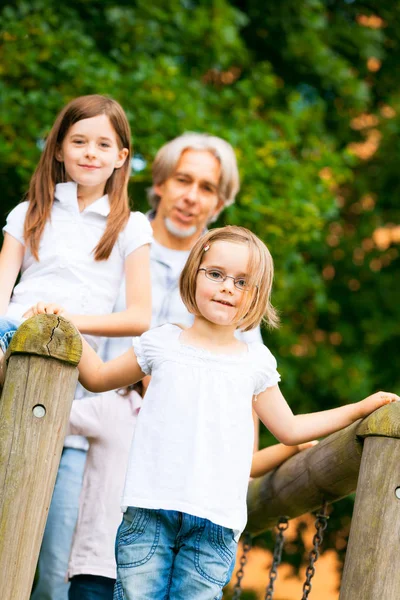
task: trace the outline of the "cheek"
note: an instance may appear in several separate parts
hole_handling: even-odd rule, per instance
[[[213,198],[211,199],[206,199],[208,200],[203,203],[203,214],[208,216],[208,218],[211,218],[215,213],[218,206],[218,198]]]
[[[206,301],[212,297],[212,290],[208,286],[203,284],[197,285],[196,290],[195,299],[196,297],[196,303],[198,306],[202,304],[202,302]]]

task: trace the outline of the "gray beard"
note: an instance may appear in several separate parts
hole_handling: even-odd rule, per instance
[[[175,226],[171,220],[167,216],[164,221],[167,231],[172,235],[178,238],[183,239],[193,236],[197,231],[197,227],[198,226],[194,225],[186,229],[181,229]]]

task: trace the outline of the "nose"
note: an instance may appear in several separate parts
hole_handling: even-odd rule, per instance
[[[96,146],[95,142],[89,142],[86,146],[86,155],[91,158],[95,157],[97,152],[96,151]]]
[[[199,188],[198,184],[195,182],[191,184],[186,193],[186,199],[193,203],[196,202],[198,198]]]
[[[223,291],[227,292],[231,294],[234,292],[234,279],[231,277],[227,276],[225,280],[226,281],[221,282],[220,291],[223,292]]]

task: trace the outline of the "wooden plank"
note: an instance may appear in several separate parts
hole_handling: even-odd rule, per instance
[[[400,501],[396,494],[396,489],[400,487],[399,469],[400,459],[400,441],[394,438],[373,436],[365,439],[359,478],[348,546],[340,593],[340,600],[398,600],[400,593]]]
[[[387,436],[400,439],[400,403],[392,403],[376,411],[363,420],[359,421],[340,431],[326,438],[316,446],[292,457],[273,472],[250,482],[247,500],[248,510],[248,522],[245,530],[252,534],[256,534],[274,527],[279,516],[288,516],[292,518],[319,508],[324,499],[329,502],[337,501],[356,490],[364,437],[371,436]]]
[[[287,516],[292,518],[319,508],[324,501],[333,502],[355,491],[362,451],[362,441],[357,437],[356,432],[360,421],[328,437],[315,446],[292,457],[271,473],[250,482],[247,500],[248,508],[248,522],[245,530],[253,535],[274,527],[279,516]]]
[[[25,600],[29,598],[44,529],[63,445],[68,418],[77,380],[76,366],[81,350],[81,340],[74,327],[63,318],[44,315],[25,322],[15,335],[10,346],[7,373],[0,404],[0,574],[0,600]]]

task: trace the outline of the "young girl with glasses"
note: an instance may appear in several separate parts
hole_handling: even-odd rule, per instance
[[[144,214],[130,212],[128,194],[131,154],[130,127],[123,109],[115,100],[99,95],[90,95],[74,99],[60,112],[47,138],[45,147],[30,183],[26,199],[10,212],[4,230],[4,241],[0,256],[0,326],[0,360],[21,321],[34,314],[45,312],[57,313],[59,304],[67,309],[73,322],[95,349],[101,336],[139,335],[149,327],[151,315],[149,248],[153,232]],[[66,439],[40,556],[40,576],[32,599],[49,598],[66,600],[68,585],[64,582],[73,530],[76,519],[87,440],[74,436]],[[124,273],[126,277],[126,311],[112,314]],[[77,389],[77,397],[82,397],[82,390]],[[19,282],[15,285],[19,273]]]
[[[117,580],[114,593],[115,600],[153,600],[159,598],[178,600],[214,600],[222,597],[222,589],[229,579],[234,565],[237,540],[246,523],[246,494],[252,459],[253,435],[252,407],[269,430],[284,444],[293,445],[327,435],[352,423],[385,404],[399,399],[395,394],[379,392],[359,402],[330,410],[295,416],[281,393],[275,359],[267,348],[259,343],[247,344],[236,339],[234,333],[237,328],[248,330],[259,324],[263,317],[270,326],[276,326],[278,319],[270,300],[273,275],[273,263],[269,251],[259,239],[243,227],[227,227],[212,230],[200,239],[191,251],[180,281],[180,290],[185,305],[194,316],[194,324],[186,330],[172,323],[154,329],[133,340],[133,348],[117,359],[104,363],[85,344],[79,368],[81,381],[86,388],[96,392],[127,385],[151,373],[151,380],[133,438],[122,504],[126,509],[117,536]]]

